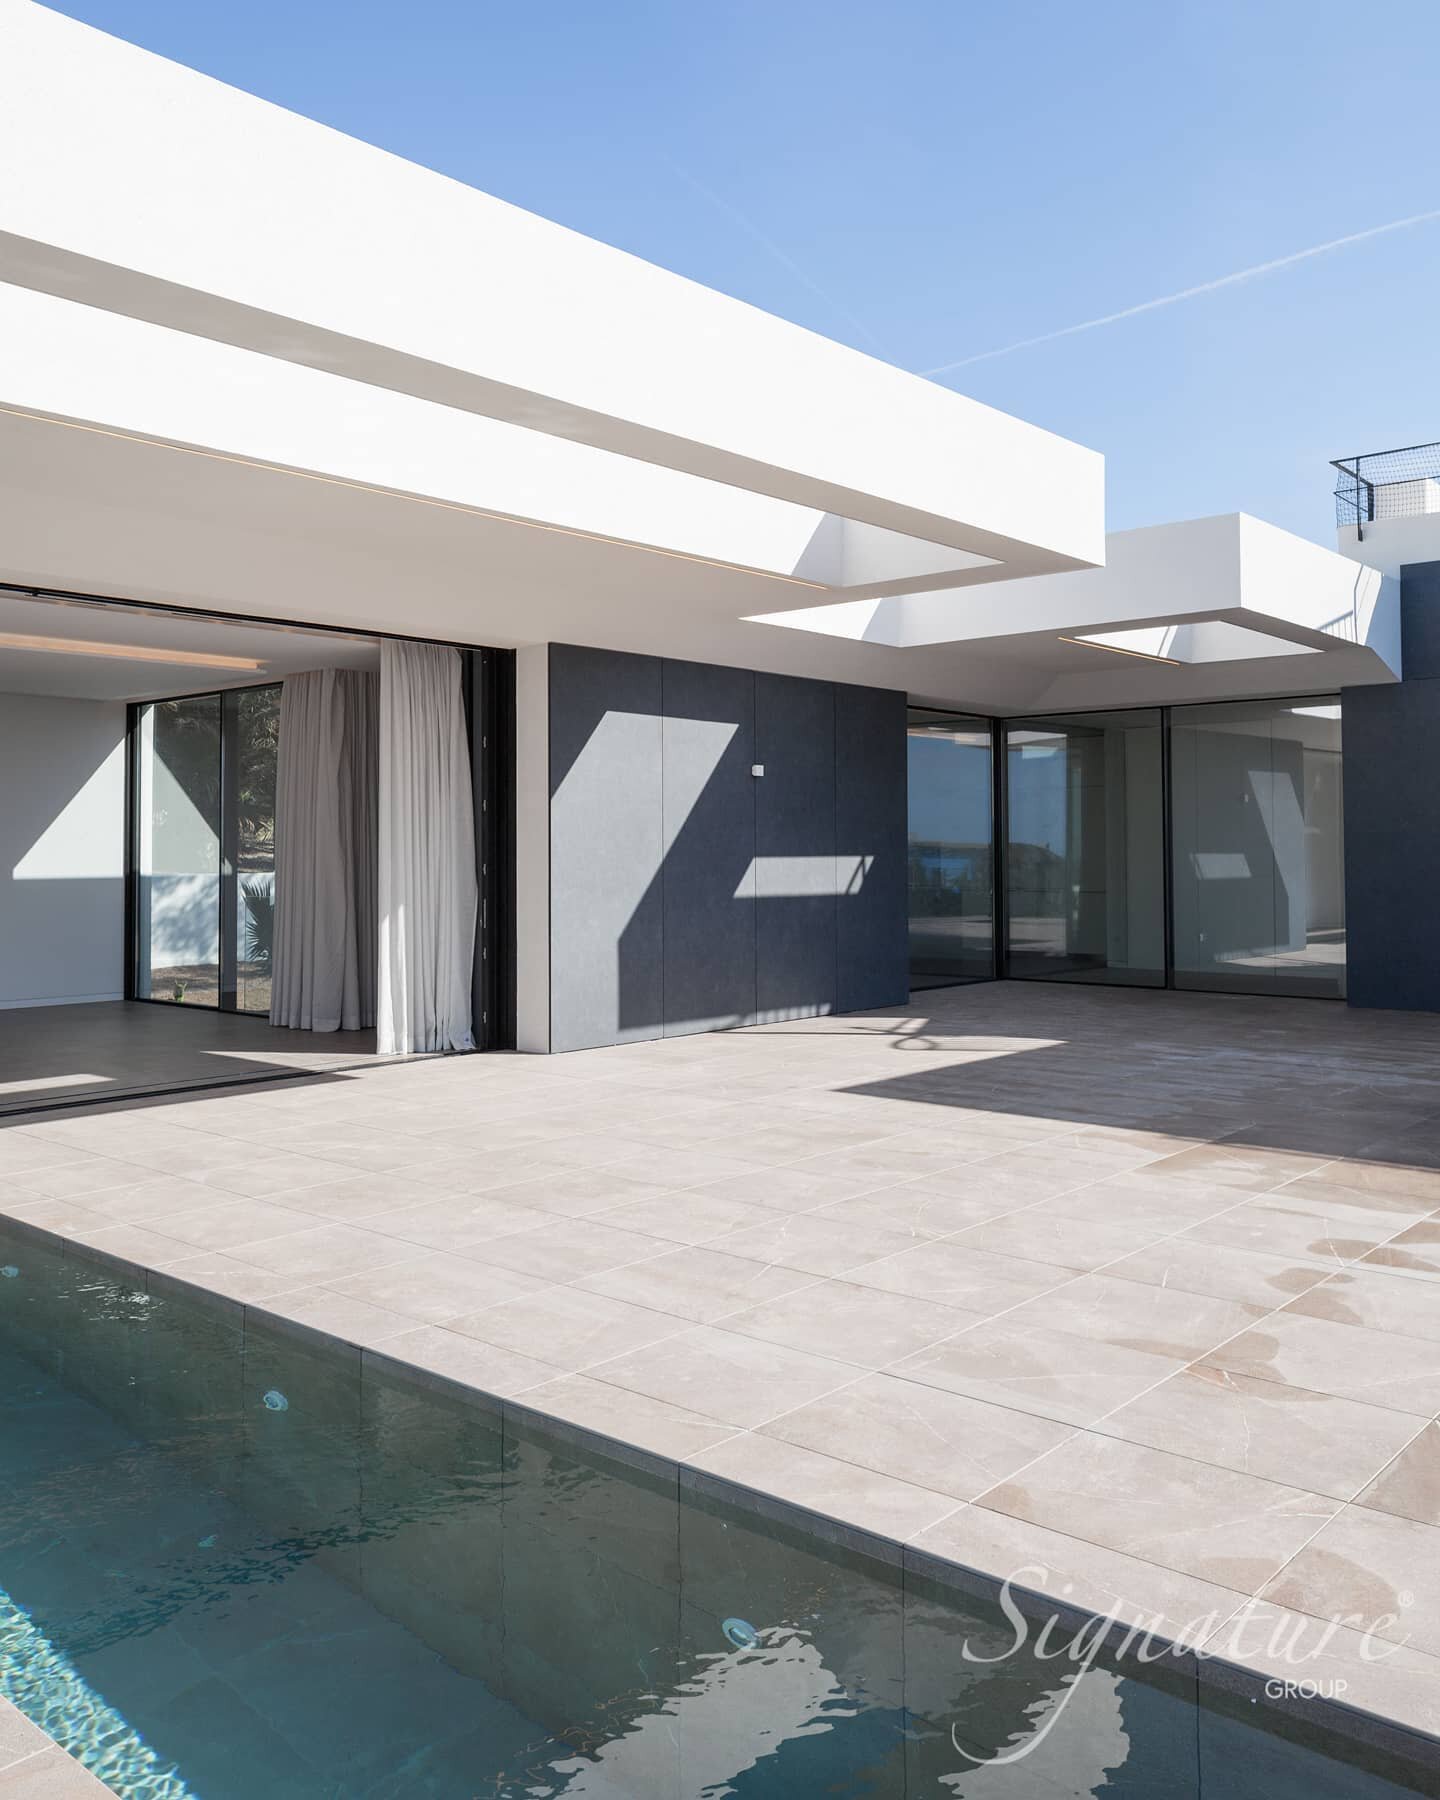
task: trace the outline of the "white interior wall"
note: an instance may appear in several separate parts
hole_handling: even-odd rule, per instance
[[[124,703],[8,694],[0,696],[0,1006],[10,1007],[71,1001],[120,999],[123,991],[124,747]]]

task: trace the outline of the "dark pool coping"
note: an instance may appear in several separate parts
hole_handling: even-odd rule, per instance
[[[507,1398],[276,1311],[283,1294],[266,1305],[240,1301],[180,1275],[116,1256],[0,1211],[6,1229],[134,1280],[144,1291],[202,1299],[243,1324],[248,1319],[321,1347],[356,1353],[360,1365],[474,1409],[503,1428],[507,1421],[625,1466],[663,1484],[718,1502],[891,1569],[902,1586],[906,1575],[929,1581],[986,1604],[995,1604],[1008,1592],[1019,1610],[1037,1623],[1053,1617],[1067,1633],[1093,1629],[1101,1616],[1040,1587],[1029,1587],[702,1469],[550,1413],[520,1397]],[[1195,1697],[1263,1707],[1267,1719],[1300,1728],[1308,1738],[1322,1731],[1347,1744],[1434,1772],[1433,1794],[1440,1798],[1440,1735],[1326,1695],[1269,1693],[1272,1675],[1114,1618],[1099,1637],[1102,1649],[1124,1660],[1137,1638],[1145,1641],[1147,1662],[1195,1685]]]

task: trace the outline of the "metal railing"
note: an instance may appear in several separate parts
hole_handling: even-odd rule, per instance
[[[1335,492],[1337,526],[1354,526],[1362,539],[1364,525],[1380,520],[1440,512],[1440,441],[1333,460],[1331,466],[1338,472]]]

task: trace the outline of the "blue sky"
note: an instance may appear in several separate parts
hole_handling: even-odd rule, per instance
[[[975,0],[723,0],[723,4],[461,0],[247,0],[244,6],[195,5],[194,0],[73,0],[61,10],[907,368],[921,371],[1117,311],[1343,236],[1440,207],[1440,11],[1431,0],[1393,0],[1380,14],[1330,0],[1102,0],[1089,7],[1030,0],[986,7]],[[1440,438],[1440,218],[1161,309],[967,366],[944,378],[965,392],[1104,451],[1112,529],[1242,508],[1324,542],[1333,536],[1330,457]]]

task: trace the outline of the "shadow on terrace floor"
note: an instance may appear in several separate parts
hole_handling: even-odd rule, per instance
[[[1434,1014],[1363,1011],[1326,1001],[1114,989],[1010,981],[924,992],[913,997],[910,1015],[870,1014],[826,1022],[829,1029],[872,1038],[878,1053],[892,1053],[897,1072],[844,1087],[847,1094],[913,1102],[918,1109],[966,1108],[1330,1156],[1365,1155],[1372,1160],[1440,1167],[1440,1021]]]
[[[217,1089],[294,1078],[335,1078],[338,1071],[375,1063],[374,1031],[314,1033],[273,1028],[264,1017],[138,1002],[102,1002],[0,1009],[0,1123],[33,1123],[43,1110],[88,1111],[116,1103],[151,1104]]]

